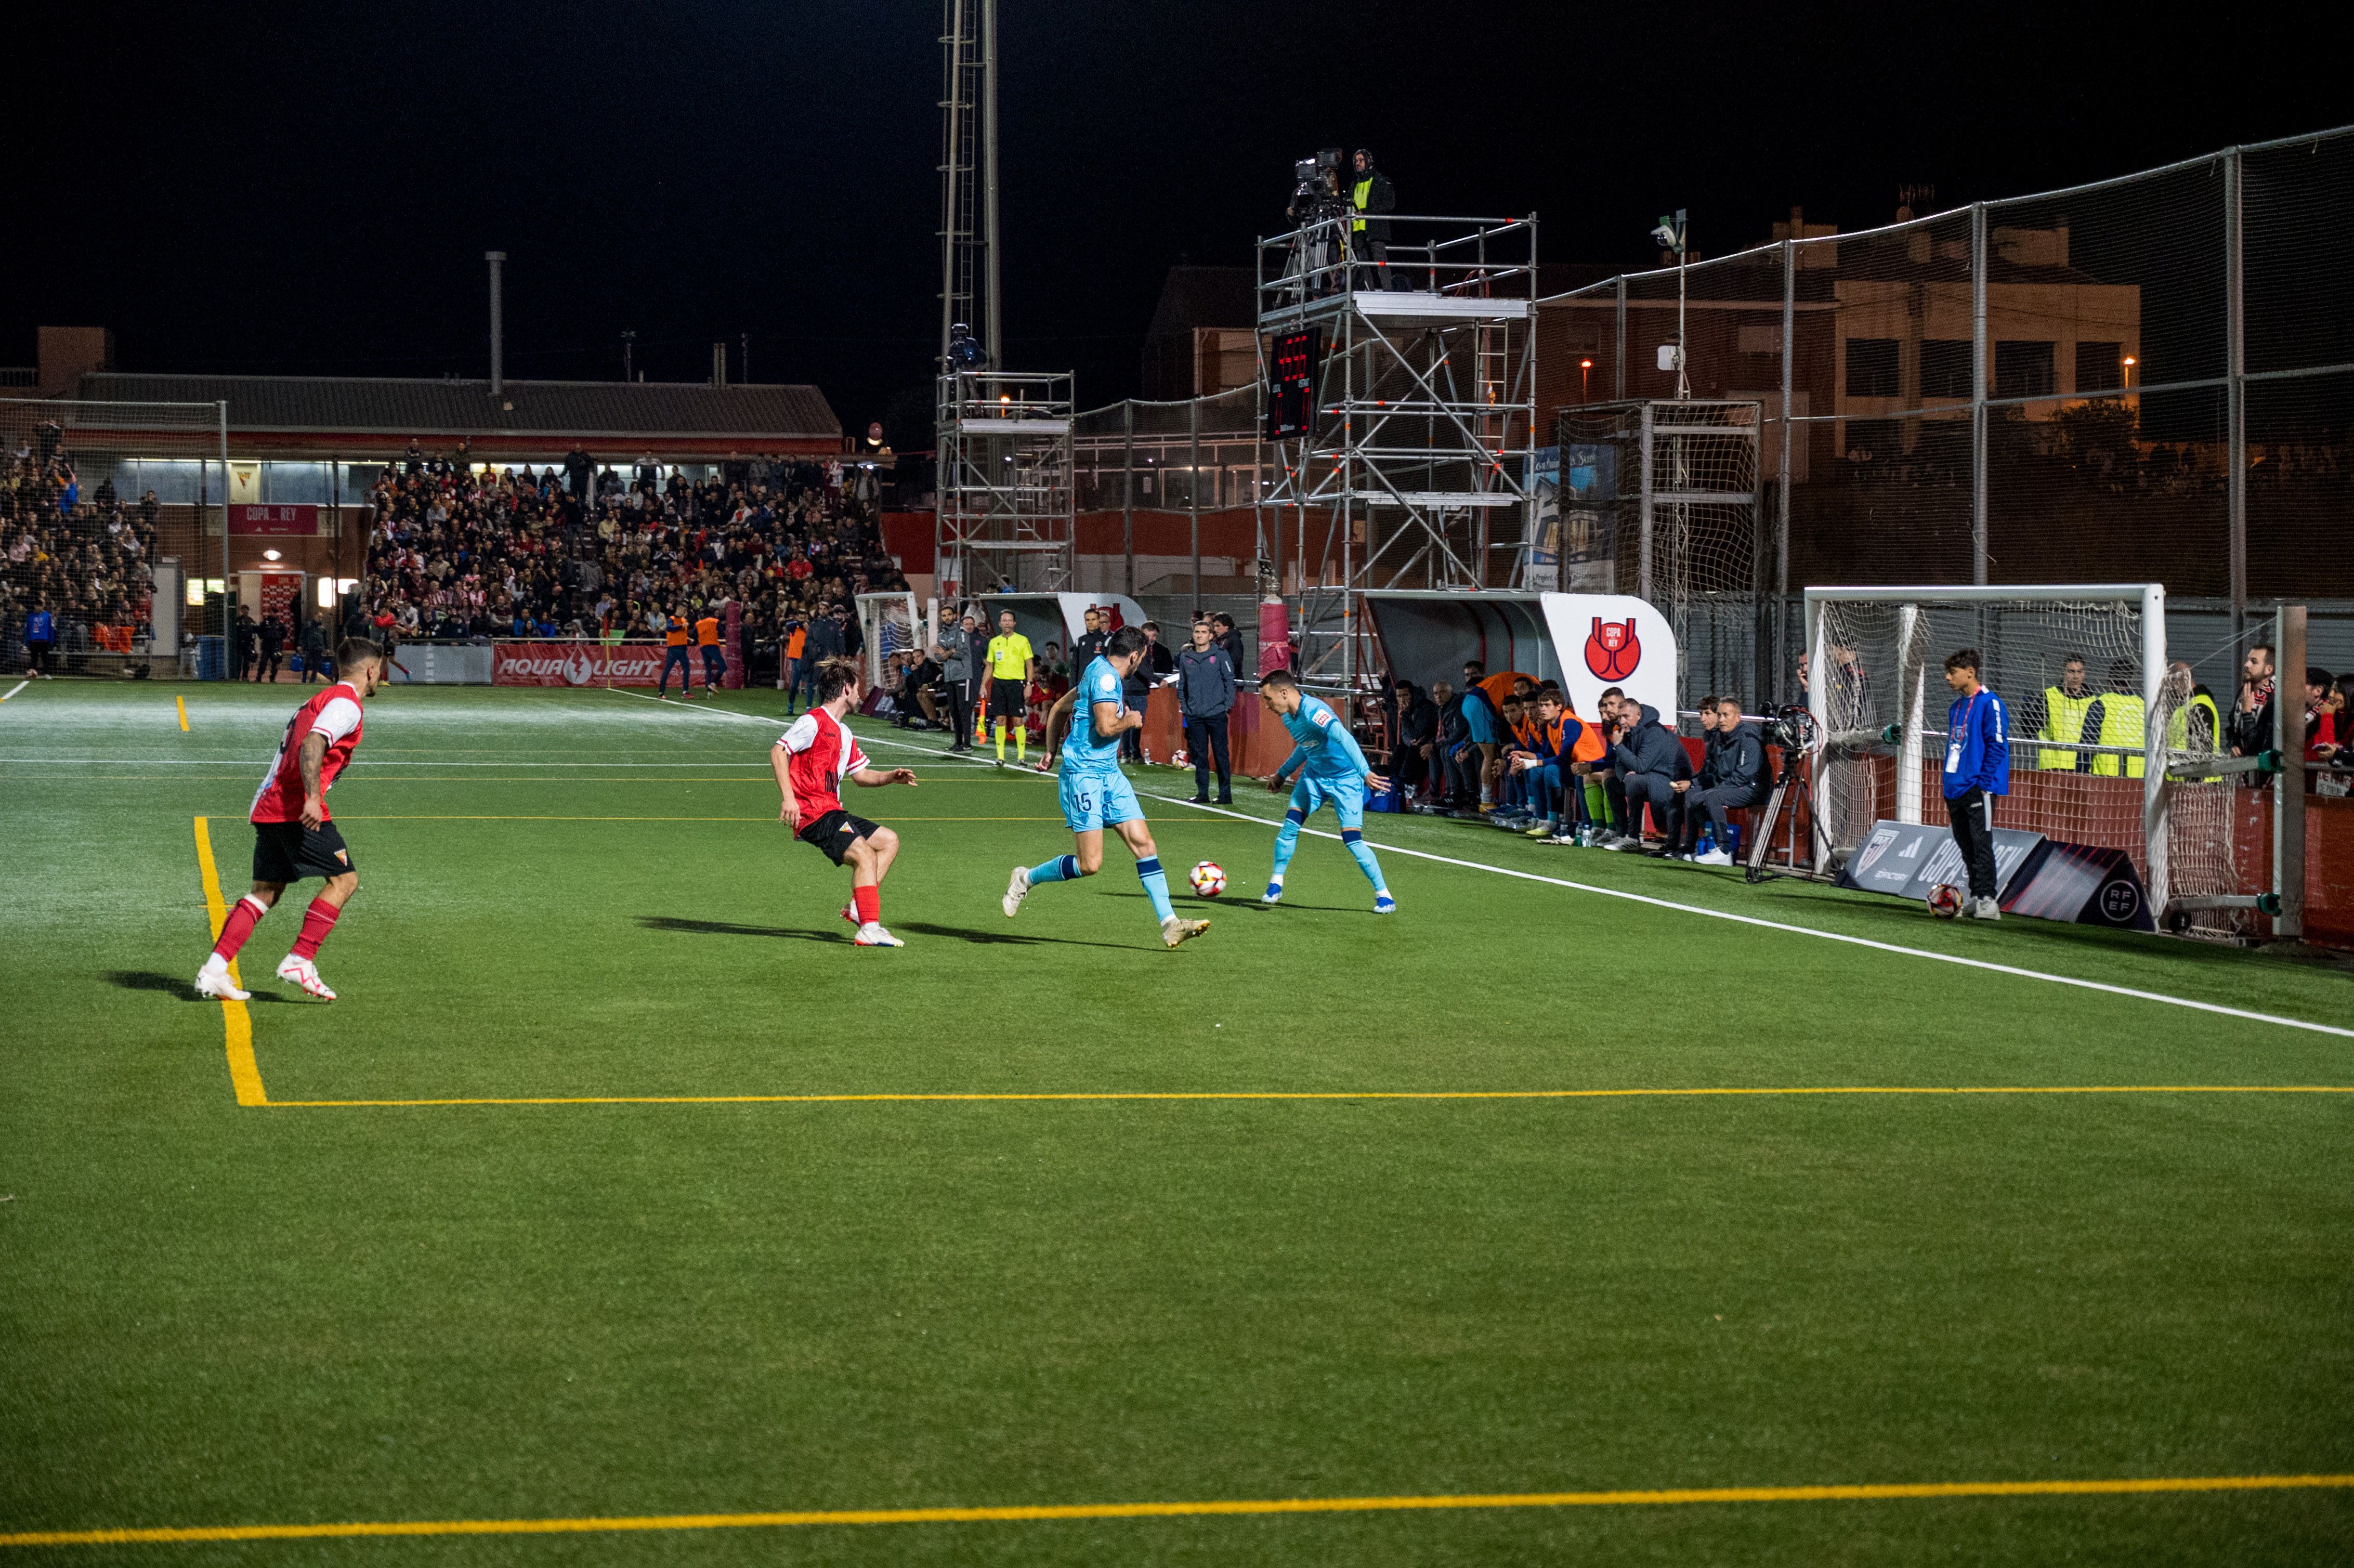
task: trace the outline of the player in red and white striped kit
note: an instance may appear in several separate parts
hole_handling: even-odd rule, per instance
[[[336,995],[319,977],[313,959],[358,884],[348,849],[326,811],[325,794],[363,738],[362,704],[383,683],[387,665],[383,651],[372,641],[354,638],[342,642],[334,657],[338,681],[319,691],[292,716],[249,813],[256,832],[252,891],[230,908],[214,948],[196,979],[196,989],[202,996],[243,1001],[250,996],[231,979],[228,968],[260,920],[273,907],[289,884],[314,875],[325,878],[325,886],[306,910],[300,936],[275,972],[315,998],[333,1001]]]
[[[856,668],[847,661],[828,661],[818,667],[816,689],[820,704],[801,715],[771,748],[771,762],[783,797],[779,820],[836,863],[853,870],[853,904],[842,912],[855,927],[854,941],[861,947],[904,947],[879,921],[879,885],[899,850],[896,832],[844,810],[838,790],[844,779],[868,789],[901,782],[914,788],[918,780],[911,768],[875,771],[843,720],[856,691]]]

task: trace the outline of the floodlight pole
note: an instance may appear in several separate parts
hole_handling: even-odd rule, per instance
[[[1675,230],[1679,294],[1678,306],[1677,364],[1678,377],[1676,397],[1680,400],[1688,400],[1690,396],[1686,329],[1686,261],[1688,243],[1686,209],[1678,209],[1675,217]]]

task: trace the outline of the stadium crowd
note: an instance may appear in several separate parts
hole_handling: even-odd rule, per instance
[[[156,537],[157,502],[152,491],[134,502],[119,495],[111,477],[103,477],[85,494],[73,457],[61,444],[57,426],[48,425],[9,454],[0,483],[0,623],[11,632],[0,645],[0,667],[39,674],[58,673],[95,652],[131,653],[135,641],[148,637],[153,589],[150,567]]]
[[[477,467],[465,455],[427,457],[413,445],[405,461],[388,468],[374,487],[366,572],[353,628],[380,638],[587,637],[655,630],[654,616],[695,621],[732,599],[743,607],[747,663],[778,659],[794,627],[829,620],[859,593],[905,588],[907,581],[883,548],[875,495],[839,462],[734,458],[700,482],[644,459],[625,472],[576,452],[562,469]]]

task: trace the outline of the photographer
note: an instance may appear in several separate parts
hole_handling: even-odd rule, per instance
[[[1351,222],[1352,251],[1357,261],[1373,263],[1354,270],[1354,286],[1360,289],[1406,291],[1405,278],[1391,273],[1386,254],[1392,228],[1386,218],[1375,215],[1393,213],[1397,208],[1394,188],[1387,176],[1377,169],[1370,149],[1359,148],[1353,155],[1354,182],[1351,194],[1351,207],[1357,215]]]

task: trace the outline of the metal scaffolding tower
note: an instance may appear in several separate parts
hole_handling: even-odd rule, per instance
[[[954,371],[939,377],[937,550],[942,596],[993,591],[1002,582],[1019,591],[1054,591],[1070,588],[1076,572],[1070,374]]]
[[[1263,356],[1273,347],[1297,366],[1305,332],[1314,392],[1302,433],[1284,438],[1266,428],[1279,462],[1258,512],[1259,550],[1300,597],[1300,672],[1311,683],[1352,690],[1381,662],[1359,643],[1371,634],[1361,599],[1367,591],[1414,589],[1470,593],[1527,587],[1535,396],[1536,218],[1386,217],[1391,238],[1377,248],[1342,215],[1258,241],[1258,324]]]

